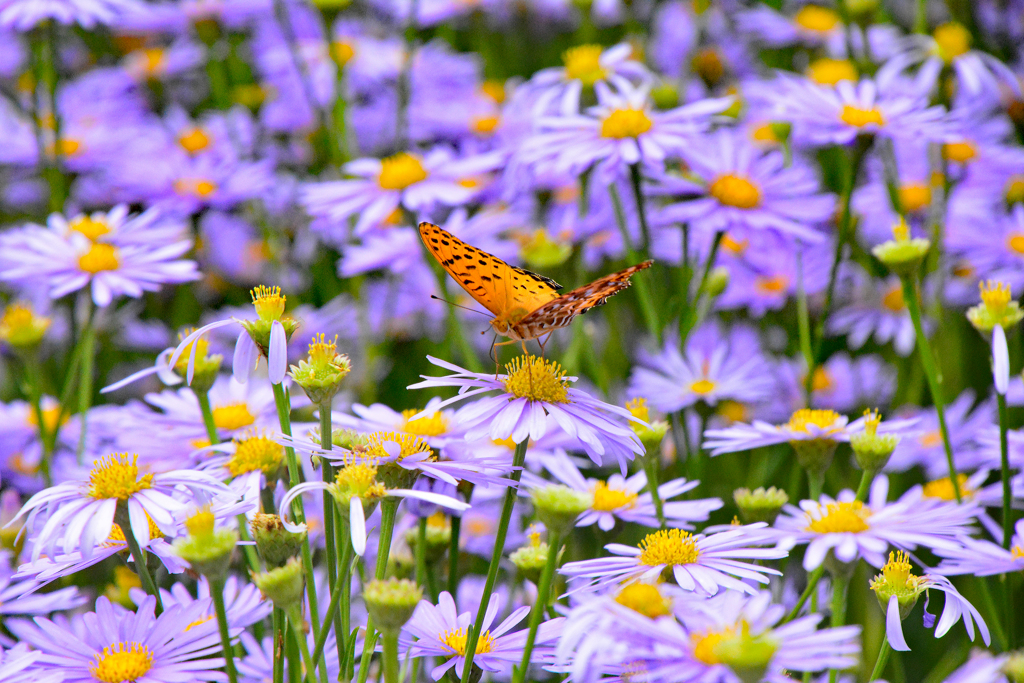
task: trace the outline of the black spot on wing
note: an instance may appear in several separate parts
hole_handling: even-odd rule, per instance
[[[557,290],[563,289],[563,286],[552,279],[522,268],[516,267],[512,267],[513,271],[526,276],[536,281],[541,282]]]

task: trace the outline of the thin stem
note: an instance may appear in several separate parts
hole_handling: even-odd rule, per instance
[[[384,580],[389,557],[399,499],[391,497],[384,497],[381,502],[381,523],[375,573],[375,579]],[[365,683],[369,670],[369,665],[376,643],[377,632],[374,628],[372,616],[368,617],[363,651],[361,657],[359,677],[359,683]]]
[[[996,392],[999,419],[1000,441],[1001,471],[1003,499],[1003,548],[1010,549],[1013,523],[1011,476],[1008,449],[1008,412],[1006,398],[1004,394]]]
[[[651,239],[646,213],[645,201],[642,190],[642,181],[640,169],[640,163],[630,165],[630,175],[632,188],[637,208],[642,238],[642,252],[645,257],[649,254]]]
[[[81,353],[80,375],[78,385],[78,405],[80,424],[80,432],[76,455],[77,460],[81,464],[85,448],[87,431],[87,414],[91,405],[93,390],[93,373],[95,360],[96,314],[91,314],[92,308],[91,299],[87,299],[90,313],[87,318],[81,339],[82,348]]]
[[[813,376],[811,369],[814,365],[814,356],[811,342],[808,303],[804,279],[804,272],[802,258],[802,249],[798,247],[796,253],[797,312],[800,347],[808,372],[805,378],[805,405],[810,408],[812,399],[813,387]]]
[[[462,683],[470,683],[478,639],[483,627],[483,623],[493,590],[504,549],[505,542],[512,513],[517,496],[517,491],[523,468],[529,440],[527,439],[517,445],[513,457],[513,467],[510,477],[515,485],[506,489],[501,516],[497,529],[495,543],[485,583],[473,628],[468,632],[465,653],[465,664],[461,679]]]
[[[316,671],[311,657],[307,639],[301,628],[302,620],[301,609],[301,605],[297,605],[289,610],[288,621],[295,645],[299,651],[305,671],[305,678],[307,683],[316,683],[315,672]]]
[[[143,587],[147,593],[155,597],[157,615],[163,611],[162,603],[159,591],[147,565],[147,557],[139,545],[131,526],[127,504],[119,501],[115,513],[115,521],[121,529],[129,551],[134,561],[135,570],[139,577]]]
[[[951,442],[945,418],[944,402],[941,390],[941,378],[938,372],[931,347],[922,325],[919,294],[915,275],[901,275],[904,299],[911,317],[915,333],[917,347],[935,407],[948,465],[950,480],[958,503],[963,502],[953,457]]]
[[[715,262],[722,241],[725,235],[725,231],[718,231],[715,235],[707,258],[705,263],[700,281],[692,303],[686,310],[685,314],[680,317],[680,334],[681,344],[684,344],[690,332],[699,325],[701,316],[699,312],[702,299],[706,294],[709,278]]]
[[[1009,640],[1002,624],[1002,617],[993,597],[988,582],[985,577],[976,577],[976,582],[979,588],[982,601],[988,614],[987,623],[991,625],[995,637],[999,644],[1001,650],[1005,651],[1009,649]]]
[[[548,556],[541,574],[537,597],[530,614],[528,635],[520,665],[513,678],[513,683],[525,683],[538,630],[548,603],[563,538],[555,532],[551,530],[548,541]]]
[[[427,564],[426,560],[427,530],[427,517],[420,517],[418,520],[415,547],[415,579],[417,584],[424,588],[427,588]]]
[[[880,679],[885,669],[891,649],[887,636],[883,637],[879,653],[874,667],[868,681],[870,683]]]
[[[384,633],[382,638],[383,646],[382,658],[383,660],[383,673],[385,683],[399,683],[400,677],[399,673],[400,671],[398,654],[398,638],[399,632],[396,630],[390,629]]]
[[[52,449],[48,448],[49,440],[47,426],[42,406],[42,369],[39,362],[38,349],[30,349],[22,356],[25,368],[25,380],[28,387],[28,392],[31,405],[37,424],[40,442],[43,446],[40,462],[40,471],[44,479],[45,487],[52,486],[51,462],[52,456]]]
[[[243,546],[245,556],[248,564],[253,573],[257,573],[261,571],[258,555],[255,546],[247,544]],[[244,514],[239,514],[237,517],[238,529],[241,541],[251,541],[249,530],[248,522]]]
[[[323,495],[323,512],[328,582],[332,594],[337,580],[337,556],[335,526],[335,503],[333,497],[329,495]],[[325,451],[329,451],[333,448],[332,435],[333,429],[332,424],[331,403],[329,400],[320,404],[319,411],[321,446]],[[321,458],[320,463],[323,482],[330,484],[334,481],[334,468],[326,458]],[[340,619],[335,622],[335,629],[340,631]],[[324,631],[329,630],[325,622]]]
[[[339,562],[339,577],[332,590],[330,602],[324,617],[324,627],[316,639],[312,657],[324,667],[326,661],[321,659],[330,630],[326,625],[333,621],[335,625],[336,641],[338,649],[339,663],[343,662],[343,647],[349,631],[349,615],[347,598],[351,589],[350,579],[351,575],[350,568],[352,557],[352,547],[348,539],[348,520],[339,516],[339,528],[344,528],[345,534],[345,541],[341,546],[341,556]]]
[[[642,456],[642,464],[647,477],[647,487],[648,491],[651,495],[657,517],[662,529],[667,527],[666,519],[664,514],[663,503],[658,490],[659,482],[660,466],[659,453],[656,451]]]
[[[201,391],[197,392],[193,391],[198,401],[210,444],[215,445],[220,443],[219,437],[212,409],[208,391]]]
[[[226,670],[230,683],[237,683],[237,674],[234,661],[234,650],[230,640],[229,627],[223,595],[224,587],[223,577],[210,581],[210,592],[214,603],[219,629]]]
[[[781,623],[783,624],[788,623],[798,616],[803,606],[814,592],[825,570],[824,562],[809,575],[806,588],[793,608]]]
[[[447,588],[449,595],[456,596],[459,582],[459,564],[461,525],[461,518],[453,514],[450,519],[451,529],[451,534],[449,548],[449,566]]]
[[[809,490],[809,498],[816,501],[819,500],[823,490],[824,484],[824,472],[812,472],[811,470],[807,470]]]
[[[637,292],[642,315],[649,332],[654,336],[660,346],[662,338],[662,332],[657,309],[655,305],[646,279],[638,276],[633,282]],[[621,233],[628,257],[632,263],[638,262],[640,257],[633,248],[631,242],[622,201],[614,182],[608,186],[617,223]]]
[[[274,607],[272,616],[274,637],[273,654],[273,683],[283,683],[284,673],[284,646],[285,638],[284,634],[285,626],[285,614],[280,608]]]
[[[865,501],[870,490],[871,484],[877,471],[866,469],[862,471],[862,476],[856,494],[856,500],[861,502]]]
[[[841,575],[841,571],[832,574],[832,588],[833,592],[831,610],[831,627],[836,628],[845,625],[846,619],[847,597],[847,587],[850,580],[846,577]],[[836,683],[836,679],[838,674],[838,670],[832,668],[829,673],[829,679],[830,683]]]

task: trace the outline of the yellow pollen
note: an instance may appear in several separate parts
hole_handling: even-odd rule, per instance
[[[849,125],[860,128],[870,125],[874,125],[880,127],[886,123],[883,115],[877,108],[863,109],[848,104],[844,105],[840,117],[841,121]]]
[[[90,673],[97,679],[106,683],[128,683],[136,681],[146,675],[154,665],[154,657],[149,648],[136,642],[126,643],[122,642],[109,647],[104,648],[102,652],[94,656],[95,661],[89,666]]]
[[[47,147],[51,154],[66,157],[74,156],[82,147],[81,141],[71,138],[62,138]]]
[[[639,494],[624,490],[610,488],[606,482],[598,482],[593,490],[594,498],[594,502],[591,509],[602,511],[611,511],[626,507],[633,507]]]
[[[937,480],[930,481],[924,484],[922,492],[925,497],[934,498],[946,501],[954,501],[956,497],[952,481],[948,476]],[[974,491],[967,486],[968,476],[961,473],[957,475],[957,481],[959,489],[963,498],[970,498]]]
[[[881,574],[877,575],[871,580],[869,585],[871,589],[877,592],[884,589],[888,593],[903,596],[916,595],[919,591],[919,585],[924,581],[923,577],[916,576],[911,573],[912,567],[907,554],[902,551],[890,552],[888,562],[883,566]]]
[[[653,123],[643,110],[635,109],[621,109],[612,111],[601,123],[601,135],[606,138],[621,139],[629,137],[636,138],[650,130]]]
[[[700,551],[694,538],[690,533],[679,529],[670,529],[655,532],[647,535],[638,546],[642,551],[638,559],[641,564],[652,566],[665,565],[672,566],[696,563],[700,555]]]
[[[932,198],[932,191],[929,185],[922,183],[909,183],[901,186],[898,193],[900,204],[904,211],[914,213],[926,208],[930,205]]]
[[[690,390],[694,393],[702,396],[713,392],[716,386],[715,382],[705,378],[694,382],[690,386]]]
[[[1004,283],[991,281],[979,282],[980,295],[982,302],[988,310],[997,315],[1003,314],[1012,299],[1010,287]]]
[[[816,513],[807,513],[808,524],[805,530],[817,533],[857,533],[867,531],[870,527],[867,521],[871,515],[870,509],[864,507],[863,503],[859,501],[841,502],[828,504],[823,511],[820,506]]]
[[[721,664],[721,660],[715,653],[715,647],[724,640],[732,639],[736,635],[737,629],[734,625],[719,631],[711,630],[691,636],[694,643],[694,657],[704,663],[711,666]]]
[[[83,235],[92,241],[96,241],[98,238],[111,232],[111,228],[103,217],[96,218],[86,215],[79,215],[67,223],[70,229]]]
[[[322,332],[313,336],[308,346],[308,352],[309,358],[312,363],[321,363],[325,362],[329,363],[334,360],[337,355],[337,334],[332,340],[328,341]]]
[[[1010,236],[1007,241],[1008,247],[1013,251],[1024,256],[1024,234],[1020,233],[1015,233]]]
[[[193,346],[197,347],[195,359],[199,360],[207,357],[209,346],[209,341],[203,337],[199,337],[185,346],[175,365],[175,369],[182,373],[186,373]],[[188,328],[179,334],[179,342],[196,330],[193,328]]]
[[[209,536],[214,532],[215,517],[209,504],[201,508],[191,515],[185,521],[185,525],[190,535],[195,536]]]
[[[475,117],[470,124],[474,132],[484,135],[490,135],[494,133],[501,121],[500,117],[496,115]]]
[[[157,47],[152,47],[141,50],[143,59],[142,64],[144,71],[148,76],[152,76],[162,69],[165,61],[165,53],[164,49]]]
[[[465,656],[468,637],[465,628],[460,628],[447,631],[440,636],[440,641],[446,646],[454,651],[450,656]],[[478,638],[475,650],[476,655],[491,652],[494,642],[488,630]]]
[[[212,411],[215,425],[219,429],[231,431],[252,425],[255,421],[255,417],[248,409],[247,404],[240,402],[222,405],[214,407]]]
[[[214,193],[217,189],[217,184],[210,179],[181,178],[174,181],[173,187],[177,194],[185,196],[193,196],[199,198],[204,198]]]
[[[188,153],[193,154],[204,149],[209,146],[210,140],[208,136],[201,127],[195,127],[182,133],[178,138],[179,143]]]
[[[354,47],[349,41],[339,40],[331,43],[331,55],[338,66],[343,67],[354,58],[356,52]]]
[[[617,603],[652,619],[671,614],[671,601],[663,596],[656,585],[639,582],[635,582],[624,587],[614,599]]]
[[[493,79],[484,81],[480,88],[482,94],[497,104],[503,104],[506,98],[505,85],[503,81]]]
[[[834,382],[830,374],[823,367],[819,366],[815,370],[811,380],[812,384],[812,391],[817,392],[824,392],[829,390],[833,387]]]
[[[404,422],[401,429],[405,432],[422,436],[438,436],[447,433],[448,429],[448,421],[445,415],[440,411],[434,413],[417,419],[410,419],[421,411],[412,409],[402,411]]]
[[[821,58],[810,63],[805,74],[813,81],[821,85],[834,86],[844,80],[856,82],[858,78],[858,72],[852,61],[840,59]]]
[[[632,416],[645,422],[650,422],[650,414],[646,399],[641,397],[638,397],[625,404],[626,409],[629,410]]]
[[[806,5],[799,10],[793,17],[793,22],[805,30],[823,33],[828,32],[835,28],[840,22],[840,18],[837,13],[824,7],[813,5]]]
[[[768,276],[758,276],[755,280],[754,287],[757,292],[763,295],[768,296],[778,295],[784,293],[788,286],[788,279],[784,275]]]
[[[969,31],[962,25],[956,22],[949,22],[936,28],[933,34],[939,56],[948,64],[958,57],[966,53],[970,50],[972,40]]]
[[[599,64],[603,48],[599,45],[588,44],[573,47],[565,51],[562,56],[565,66],[565,80],[579,80],[586,86],[593,86],[596,82],[605,78],[608,72]]]
[[[251,290],[251,299],[257,314],[261,320],[279,320],[284,313],[286,302],[286,296],[281,294],[281,288],[276,286],[270,287],[260,285]]]
[[[722,204],[742,209],[750,209],[756,207],[760,203],[761,195],[759,188],[748,179],[734,174],[728,174],[717,177],[708,187],[708,193]]]
[[[126,453],[110,455],[95,461],[89,477],[89,495],[96,499],[116,499],[126,501],[133,495],[143,490],[152,488],[153,474],[149,474],[139,477],[139,469],[137,465],[138,455],[130,456]]]
[[[382,160],[382,167],[378,179],[378,183],[381,188],[387,190],[403,190],[408,187],[424,180],[428,177],[428,173],[417,156],[402,152]]]
[[[890,287],[882,297],[882,303],[885,308],[895,313],[899,313],[907,309],[906,307],[901,286],[898,284]]]
[[[352,462],[347,464],[338,471],[335,478],[335,483],[342,491],[358,497],[364,500],[370,500],[382,498],[387,494],[384,485],[376,481],[377,467],[372,464]]]
[[[401,450],[398,457],[399,461],[408,456],[419,453],[432,453],[430,446],[417,435],[392,432],[374,432],[367,436],[366,452],[369,457],[382,458],[391,458],[383,444],[389,442],[397,443]]]
[[[1011,554],[1014,559],[1020,559],[1024,558],[1024,547],[1019,545],[1015,545],[1011,550]]]
[[[515,358],[505,366],[507,375],[503,382],[506,391],[516,397],[536,401],[551,403],[569,403],[568,388],[568,381],[563,370],[557,362],[547,360],[530,355]]]
[[[892,229],[894,240],[897,242],[908,242],[910,234],[909,228],[903,216],[899,216],[897,221]]]
[[[964,140],[959,142],[947,143],[943,145],[943,156],[948,160],[962,164],[969,162],[977,156],[977,148],[971,143]]]
[[[103,271],[108,271],[117,270],[119,266],[118,251],[116,247],[112,245],[103,243],[93,243],[88,251],[81,255],[78,260],[78,265],[81,270],[88,273],[96,274]]]
[[[813,425],[830,433],[836,431],[840,428],[833,426],[840,418],[839,414],[832,410],[810,409],[800,409],[793,413],[789,422],[783,426],[792,431],[808,433],[807,425]]]
[[[882,420],[878,411],[867,409],[864,412],[865,421],[864,422],[864,429],[865,433],[871,436],[875,436]]]
[[[737,255],[744,253],[749,246],[749,239],[744,238],[740,241],[737,241],[727,233],[722,236],[721,247]]]
[[[113,524],[111,530],[110,534],[106,542],[107,544],[114,543],[125,543],[125,537],[122,528],[117,524]],[[151,538],[161,538],[165,535],[163,533],[149,515],[146,512],[146,516],[148,524],[149,534]]]
[[[1024,202],[1024,173],[1011,176],[1007,183],[1005,191],[1005,199],[1008,204]],[[1018,246],[1013,247],[1011,243],[1011,248],[1020,253],[1024,253],[1024,235],[1019,234],[1014,236],[1018,238]]]
[[[235,452],[227,463],[227,468],[233,478],[249,471],[261,470],[269,477],[278,471],[282,463],[284,455],[283,447],[266,436],[252,433],[244,435],[241,439],[236,441],[236,448]]]

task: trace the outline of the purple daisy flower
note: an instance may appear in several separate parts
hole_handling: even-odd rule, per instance
[[[64,25],[76,24],[88,29],[100,24],[106,25],[116,23],[117,19],[133,11],[140,11],[141,2],[137,0],[0,0],[0,27],[25,32],[45,21],[51,20]]]
[[[885,468],[893,472],[904,471],[916,466],[922,467],[930,478],[948,477],[949,472],[937,415],[934,408],[904,407],[898,411],[898,417],[917,420],[913,434],[901,439]],[[966,390],[946,407],[945,416],[955,462],[959,471],[975,467],[983,463],[985,458],[982,452],[982,440],[986,433],[993,428],[995,420],[995,404],[992,400],[983,401],[975,406],[976,396],[972,390]]]
[[[860,349],[872,337],[877,344],[884,344],[892,341],[895,351],[901,356],[907,356],[914,351],[916,339],[913,324],[903,296],[902,283],[896,275],[880,281],[869,276],[857,266],[851,266],[840,282],[839,294],[840,302],[836,309],[829,317],[827,331],[834,335],[846,335],[851,349]],[[926,330],[932,327],[931,319],[923,321]]]
[[[27,644],[20,643],[7,650],[0,646],[0,679],[8,683],[61,683],[64,674],[59,670],[44,671],[38,668],[37,662],[42,655],[39,651],[30,650]]]
[[[473,622],[474,615],[470,612],[459,613],[449,592],[441,592],[436,606],[426,601],[421,601],[412,617],[402,629],[399,641],[402,650],[408,649],[411,657],[438,657],[448,660],[431,670],[431,678],[439,681],[453,666],[458,673],[464,667],[468,628]],[[532,609],[528,606],[520,607],[492,630],[491,626],[498,614],[499,596],[492,595],[482,625],[483,631],[477,643],[473,664],[488,672],[507,672],[522,659],[527,634],[525,630],[510,632]],[[558,639],[564,618],[558,617],[544,621],[537,630],[533,659],[541,659],[552,650],[550,646]]]
[[[950,576],[962,575],[989,576],[1000,574],[1013,574],[1024,570],[1024,520],[1017,520],[1015,527],[1015,533],[1011,541],[1011,546],[1009,550],[988,540],[969,538],[962,539],[960,547],[937,548],[934,553],[943,560],[933,571],[939,574]]]

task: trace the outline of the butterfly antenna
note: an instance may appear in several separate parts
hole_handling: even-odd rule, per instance
[[[499,366],[497,348],[496,343],[497,337],[497,333],[495,333],[489,351],[489,359],[494,360],[495,364],[495,381],[498,377]]]
[[[444,302],[452,306],[475,313],[487,316],[490,314],[475,309],[464,306],[442,298],[435,295],[431,294],[429,298],[443,302]]]

